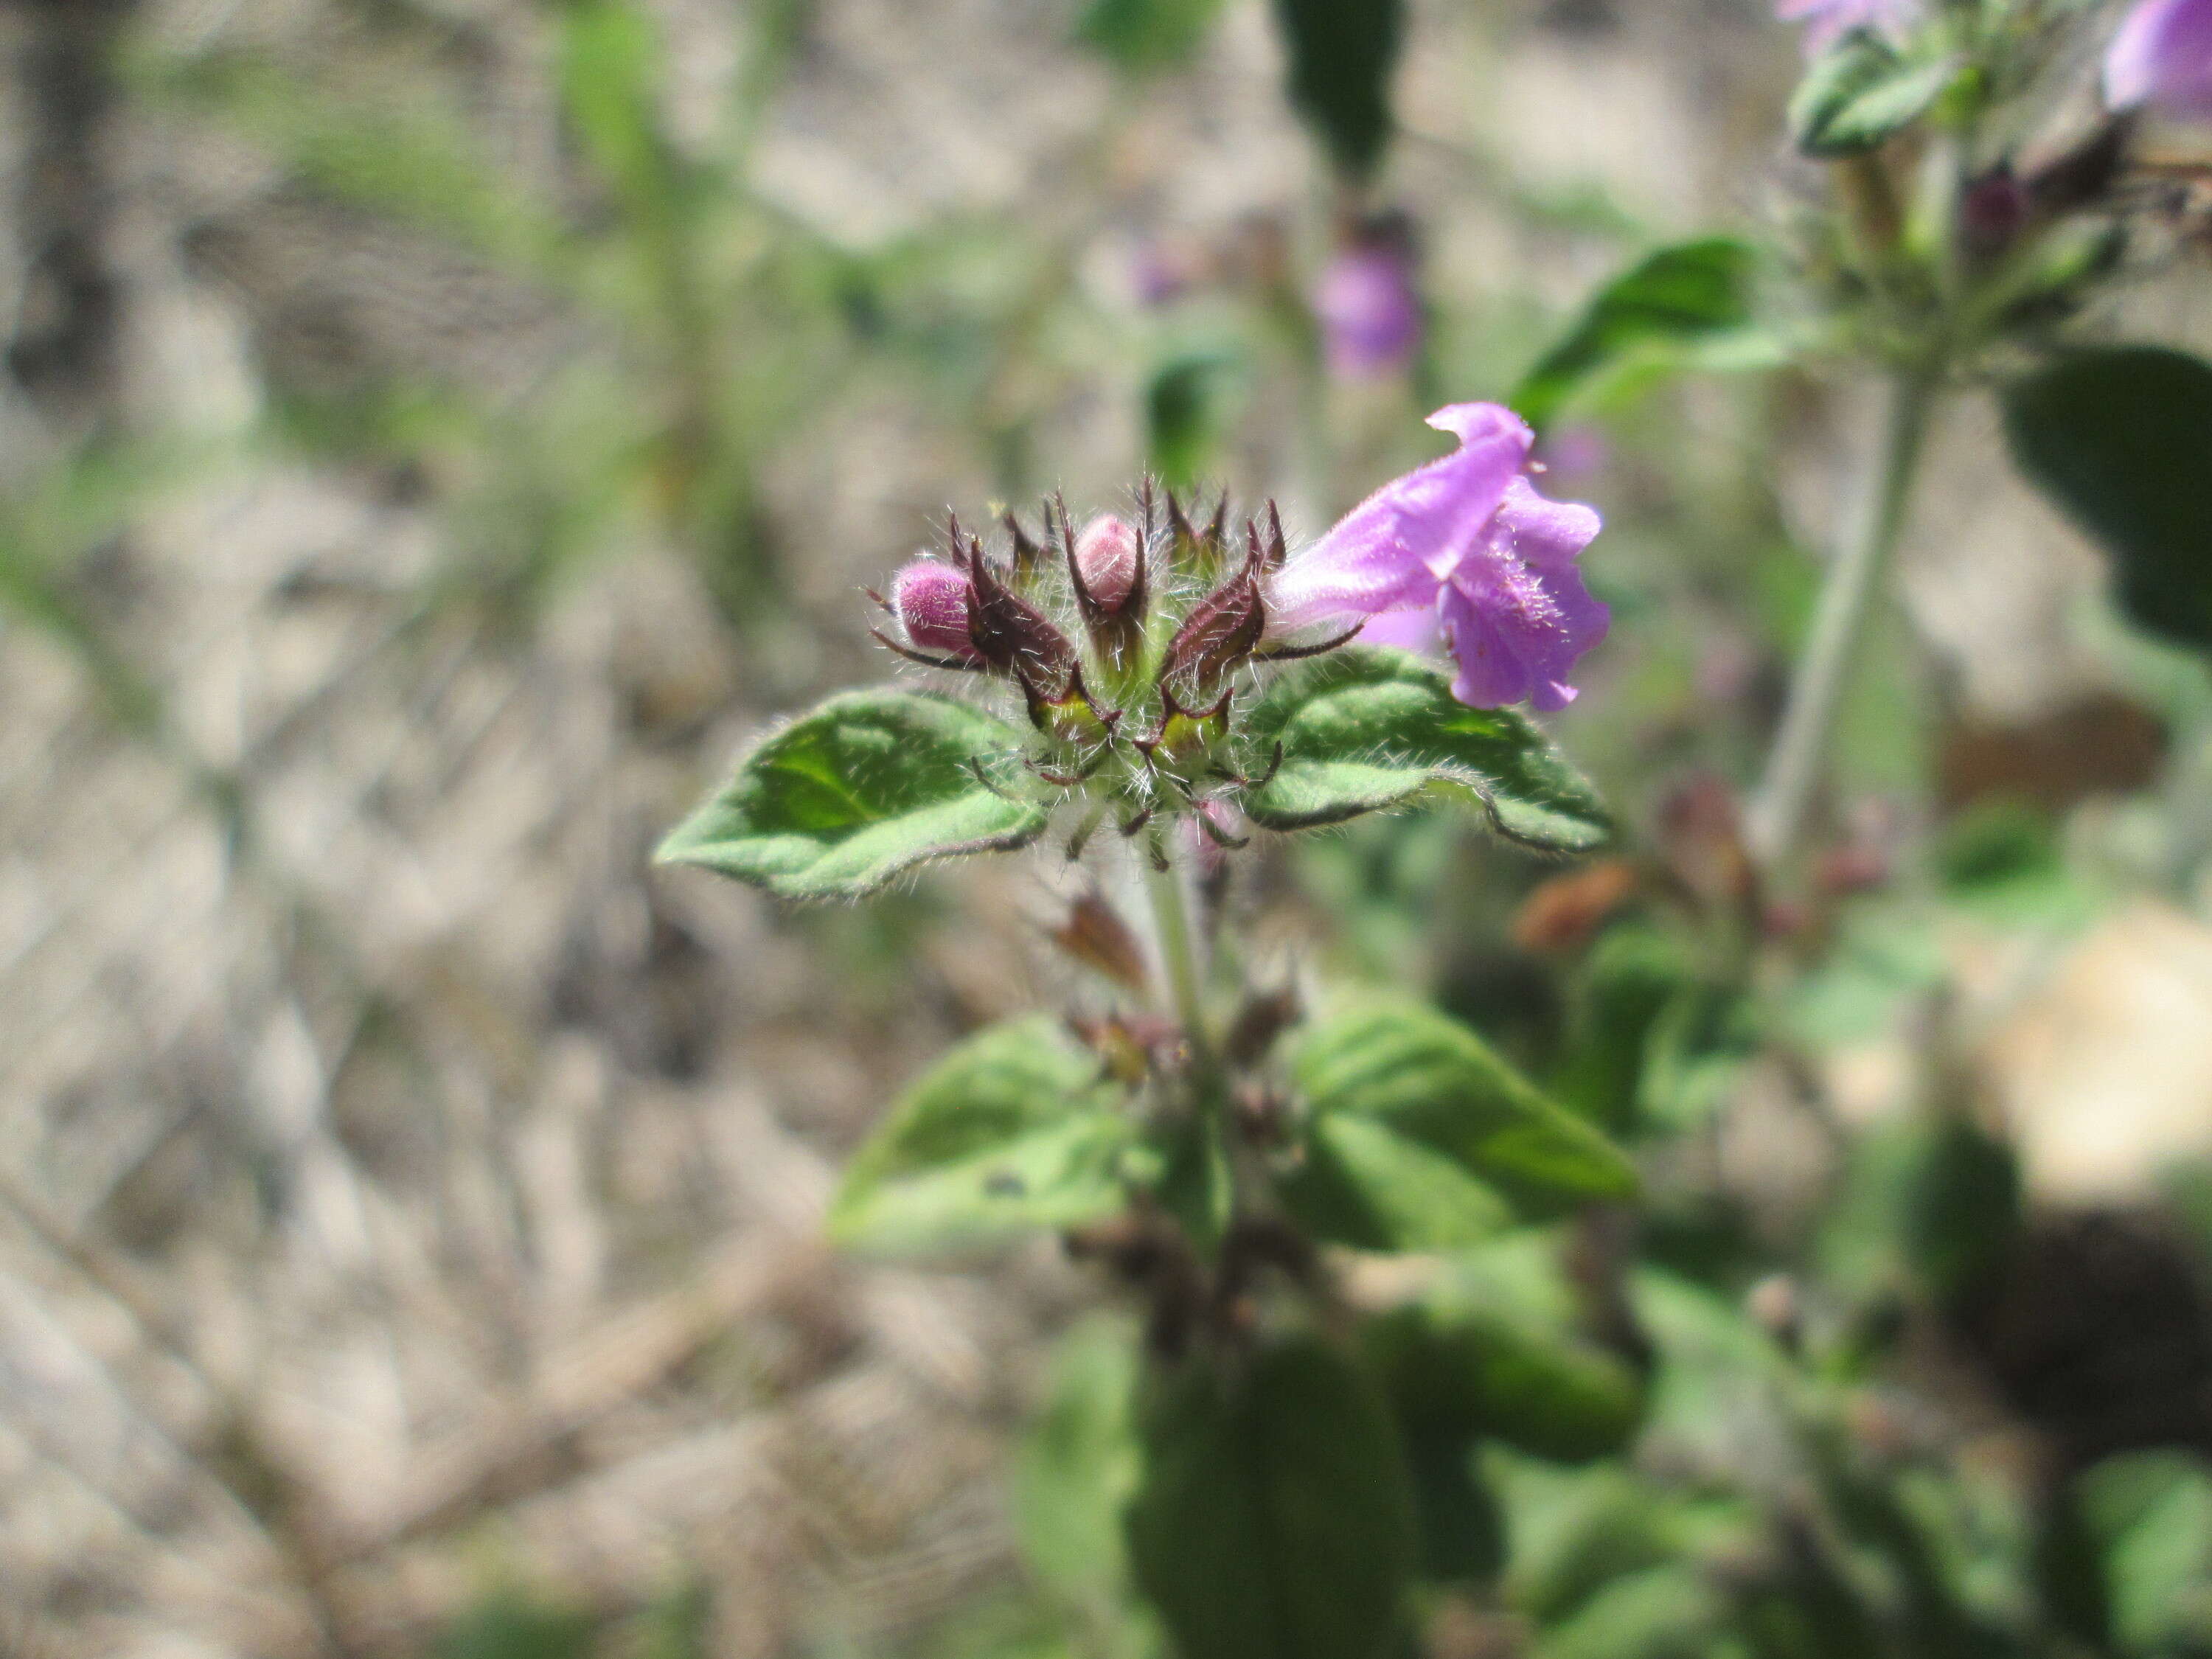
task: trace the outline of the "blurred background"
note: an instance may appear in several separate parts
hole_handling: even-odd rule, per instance
[[[1097,1297],[1053,1245],[936,1270],[842,1261],[817,1237],[835,1168],[896,1085],[957,1033],[1062,996],[1063,879],[1017,860],[937,873],[872,907],[798,913],[695,872],[647,872],[652,844],[763,724],[843,684],[912,673],[870,646],[863,593],[943,526],[1062,490],[1079,514],[1123,505],[1139,472],[1278,498],[1297,539],[1439,445],[1419,417],[1439,403],[1504,396],[1604,276],[1662,240],[1784,222],[1805,185],[1779,122],[1801,55],[1760,0],[1414,0],[1390,89],[1395,132],[1370,184],[1345,186],[1291,107],[1275,10],[1252,0],[9,0],[0,33],[0,1653],[45,1656],[1093,1654],[1008,1503],[1009,1444],[1039,1400],[1051,1340]],[[1825,873],[1835,945],[1783,996],[1787,1054],[1676,1032],[1668,1081],[1678,1233],[1786,1260],[1829,1207],[1845,1154],[1941,1075],[2019,1151],[2029,1194],[2142,1276],[2188,1442],[2212,1443],[2212,1329],[2191,1298],[2205,1246],[2185,1172],[2212,1152],[2212,693],[2201,665],[2118,621],[2097,559],[2005,469],[1991,410],[1968,396],[1947,411],[1899,589],[1850,708]],[[1752,777],[1869,418],[1863,389],[1748,355],[1685,376],[1620,376],[1551,428],[1547,489],[1608,517],[1585,567],[1616,620],[1558,732],[1641,836],[1694,875],[1714,799]],[[1242,905],[1273,950],[1335,974],[1421,986],[1535,1066],[1562,1024],[1537,865],[1437,822],[1401,820],[1273,856]],[[2136,332],[2212,345],[2202,260],[2124,295]]]

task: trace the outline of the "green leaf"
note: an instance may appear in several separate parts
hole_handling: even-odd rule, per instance
[[[1024,1556],[1041,1577],[1068,1595],[1104,1603],[1121,1589],[1127,1571],[1120,1517],[1136,1486],[1140,1463],[1132,1406],[1139,1373],[1137,1335],[1124,1322],[1100,1319],[1079,1326],[1060,1344],[1043,1407],[1025,1431],[1016,1454],[1010,1504],[1015,1534]]]
[[[1322,1157],[1335,1157],[1343,1181],[1364,1199],[1375,1248],[1433,1248],[1423,1235],[1473,1221],[1478,1211],[1439,1206],[1434,1224],[1419,1215],[1404,1234],[1391,1231],[1394,1218],[1403,1224],[1420,1196],[1372,1190],[1363,1179],[1417,1165],[1410,1157],[1343,1158],[1346,1145],[1375,1146],[1385,1136],[1498,1190],[1522,1206],[1540,1209],[1580,1200],[1626,1197],[1636,1189],[1635,1172],[1626,1157],[1592,1126],[1557,1106],[1498,1057],[1467,1027],[1414,1000],[1380,998],[1357,1003],[1305,1029],[1290,1054],[1291,1075],[1306,1101],[1311,1134]],[[1342,1118],[1359,1125],[1349,1136],[1334,1120]],[[1330,1219],[1324,1209],[1313,1224]]]
[[[848,1247],[888,1253],[924,1250],[986,1240],[1020,1229],[1073,1225],[1114,1213],[1127,1201],[1121,1165],[1133,1134],[1127,1116],[1115,1109],[1115,1091],[1101,1081],[1099,1062],[1050,1017],[1037,1016],[986,1029],[951,1049],[907,1091],[848,1166],[828,1218],[832,1236]]]
[[[1644,1395],[1638,1375],[1624,1359],[1592,1340],[1580,1327],[1577,1297],[1559,1261],[1556,1240],[1528,1234],[1459,1257],[1445,1277],[1418,1302],[1393,1310],[1370,1322],[1367,1346],[1401,1421],[1428,1431],[1492,1437],[1532,1455],[1562,1462],[1580,1462],[1619,1451],[1639,1425]]]
[[[1218,1250],[1232,1218],[1235,1200],[1234,1176],[1222,1138],[1206,1114],[1193,1113],[1179,1122],[1168,1125],[1154,1145],[1160,1155],[1157,1179],[1151,1183],[1155,1198],[1182,1228],[1203,1256],[1211,1259]]]
[[[1401,1600],[1413,1571],[1414,1522],[1399,1443],[1381,1397],[1357,1363],[1317,1339],[1304,1337],[1277,1342],[1237,1366],[1190,1360],[1164,1384],[1143,1415],[1144,1475],[1126,1523],[1131,1560],[1139,1587],[1161,1612],[1182,1659],[1379,1659],[1400,1634]]]
[[[2112,1624],[2123,1650],[2132,1653],[2199,1653],[2212,1646],[2212,1469],[2200,1455],[2179,1451],[2142,1451],[2106,1458],[2078,1478],[2075,1495],[2084,1522],[2104,1552],[2105,1576]]]
[[[1660,248],[1601,288],[1565,334],[1528,371],[1509,400],[1516,410],[1538,428],[1548,424],[1571,395],[1590,380],[1652,349],[1711,343],[1717,337],[1747,328],[1752,320],[1752,295],[1758,254],[1748,243],[1729,237],[1711,237]]]
[[[1929,61],[1907,58],[1880,33],[1857,29],[1846,35],[1814,62],[1790,100],[1788,121],[1800,150],[1810,156],[1830,159],[1862,154],[1877,148],[1925,112],[1954,79],[1958,66],[1948,58]]]
[[[1420,1577],[1429,1582],[1482,1583],[1495,1578],[1504,1565],[1506,1542],[1504,1517],[1479,1467],[1477,1446],[1472,1437],[1447,1430],[1401,1425],[1417,1516]]]
[[[1312,1124],[1300,1163],[1279,1178],[1277,1190],[1293,1213],[1317,1238],[1359,1249],[1385,1251],[1448,1250],[1487,1240],[1512,1224],[1512,1208],[1498,1192],[1466,1171],[1453,1158],[1398,1133],[1392,1127],[1352,1115],[1332,1113]]]
[[[2112,556],[2122,608],[2142,627],[2190,647],[2212,647],[2212,489],[2206,486],[2212,465],[2212,367],[2188,354],[2160,348],[2133,346],[2073,352],[2014,385],[2004,396],[2005,426],[2015,463],[2037,486]]]
[[[436,1659],[587,1659],[596,1645],[597,1622],[589,1613],[540,1601],[515,1592],[504,1592],[488,1598],[464,1612],[437,1637],[431,1648]]]
[[[1079,39],[1099,52],[1125,74],[1141,75],[1185,64],[1195,55],[1218,11],[1221,0],[1092,0],[1076,27]]]
[[[994,716],[946,697],[866,690],[837,696],[757,744],[728,784],[668,836],[656,854],[657,862],[701,865],[795,899],[864,896],[924,860],[970,853],[1020,848],[1042,833],[1048,815],[1043,805],[1001,795],[978,781],[974,767],[988,768],[1020,749],[1021,734]]]
[[[1729,1609],[1720,1589],[1704,1573],[1690,1566],[1669,1563],[1626,1577],[1601,1589],[1571,1619],[1547,1633],[1541,1650],[1544,1659],[1712,1659]]]
[[[1685,1482],[1655,1480],[1611,1459],[1571,1467],[1492,1449],[1484,1456],[1487,1472],[1511,1521],[1510,1565],[1505,1589],[1509,1603],[1545,1627],[1561,1625],[1608,1586],[1657,1565],[1742,1558],[1765,1534],[1767,1519],[1756,1506],[1740,1498],[1695,1493]]]
[[[1604,843],[1612,826],[1594,790],[1528,720],[1514,709],[1472,709],[1451,696],[1449,672],[1422,658],[1396,650],[1351,647],[1293,666],[1268,685],[1248,726],[1262,755],[1280,740],[1283,761],[1272,779],[1244,803],[1249,817],[1264,828],[1287,831],[1332,824],[1428,796],[1477,805],[1495,832],[1516,843],[1550,851],[1586,851]]]
[[[1234,354],[1218,350],[1191,353],[1174,358],[1161,368],[1147,386],[1146,405],[1151,465],[1168,487],[1186,491],[1194,488],[1210,466],[1219,439],[1223,382],[1239,366]]]
[[[659,131],[655,90],[665,74],[661,41],[649,15],[626,0],[578,0],[567,9],[562,24],[560,84],[565,112],[589,155],[633,210],[656,215],[673,212],[678,172],[675,157]]]
[[[2023,1200],[2018,1158],[2011,1146],[1962,1119],[1936,1126],[1924,1154],[1902,1194],[1905,1253],[1925,1285],[1940,1297],[1954,1297],[1973,1288],[2000,1261],[2013,1243],[2020,1224]]]
[[[1289,57],[1288,93],[1295,107],[1322,139],[1339,170],[1357,181],[1372,174],[1392,131],[1389,86],[1402,39],[1402,0],[1276,0],[1275,11]]]

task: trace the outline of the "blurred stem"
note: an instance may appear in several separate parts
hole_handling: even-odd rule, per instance
[[[1162,838],[1156,835],[1151,840],[1145,872],[1146,889],[1174,1006],[1199,1071],[1210,1071],[1212,1054],[1206,1023],[1202,982],[1181,871],[1166,860]]]
[[[1902,531],[1942,373],[1940,362],[1930,361],[1898,369],[1889,388],[1881,447],[1851,539],[1829,569],[1820,595],[1809,640],[1794,675],[1787,704],[1747,827],[1751,848],[1762,869],[1777,872],[1790,864],[1799,849],[1810,805],[1823,776],[1838,714],[1873,605]]]

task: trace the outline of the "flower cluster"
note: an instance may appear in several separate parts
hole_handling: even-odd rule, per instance
[[[1459,664],[1454,695],[1479,708],[1528,701],[1539,709],[1559,709],[1576,695],[1565,680],[1577,659],[1604,635],[1607,613],[1584,589],[1573,560],[1600,528],[1593,510],[1546,501],[1529,482],[1530,429],[1503,406],[1477,404],[1441,409],[1430,423],[1460,438],[1460,450],[1387,484],[1295,558],[1272,500],[1232,538],[1226,497],[1208,518],[1145,484],[1133,520],[1108,514],[1079,528],[1062,501],[1048,502],[1041,536],[1008,513],[998,552],[952,520],[942,556],[920,556],[898,570],[879,602],[897,625],[874,636],[896,653],[938,669],[989,676],[1016,689],[1042,744],[1024,763],[1036,780],[1100,800],[1132,835],[1161,809],[1187,813],[1217,843],[1236,842],[1235,795],[1264,785],[1280,754],[1253,754],[1239,741],[1232,715],[1244,672],[1255,665],[1321,655],[1352,641],[1450,651]]]
[[[1270,502],[1264,520],[1246,520],[1241,545],[1231,550],[1226,497],[1209,518],[1193,514],[1171,491],[1162,500],[1148,482],[1139,490],[1135,520],[1107,514],[1078,530],[1063,501],[1048,502],[1041,538],[1010,513],[1003,520],[1006,544],[997,555],[952,520],[944,557],[919,557],[896,573],[883,606],[897,623],[899,638],[878,629],[874,637],[896,653],[936,668],[992,676],[1016,688],[1042,744],[1024,761],[1036,780],[1103,801],[1125,834],[1136,834],[1160,808],[1188,811],[1226,841],[1237,838],[1218,797],[1266,781],[1251,774],[1230,729],[1237,674],[1253,662],[1316,654],[1351,638],[1355,628],[1319,642],[1267,642],[1266,582],[1288,556],[1279,514]]]

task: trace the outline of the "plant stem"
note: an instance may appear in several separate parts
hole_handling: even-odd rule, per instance
[[[1899,369],[1890,386],[1881,448],[1852,538],[1829,570],[1820,592],[1809,639],[1798,664],[1785,709],[1747,827],[1751,850],[1763,870],[1778,872],[1797,852],[1811,801],[1822,777],[1836,717],[1877,592],[1900,536],[1941,374],[1940,365],[1927,362]]]
[[[1206,1023],[1202,984],[1181,871],[1170,864],[1163,868],[1164,850],[1158,836],[1153,837],[1145,870],[1145,880],[1173,1005],[1194,1060],[1201,1070],[1211,1066],[1211,1047]]]

